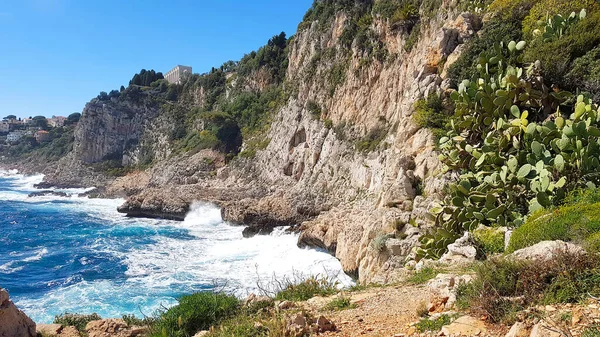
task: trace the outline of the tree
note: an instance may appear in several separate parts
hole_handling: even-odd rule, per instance
[[[119,91],[122,92],[126,89],[125,88],[123,85],[121,86]]]
[[[18,118],[14,115],[9,115],[5,117],[4,116],[4,120],[12,120]]]
[[[81,117],[81,113],[76,112],[71,114],[67,117],[67,124],[73,124],[79,122],[79,121]]]
[[[99,95],[97,97],[99,100],[104,101],[109,99],[108,95],[105,91],[101,91]]]
[[[48,127],[48,122],[45,116],[36,116],[32,118],[32,125],[33,125],[40,128],[45,129]]]
[[[121,94],[120,93],[118,90],[111,90],[109,94],[108,95],[108,96],[110,99],[115,98],[119,98]]]

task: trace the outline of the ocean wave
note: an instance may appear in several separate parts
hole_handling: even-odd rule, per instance
[[[293,278],[299,275],[322,275],[338,281],[344,285],[352,285],[352,280],[342,272],[340,262],[334,257],[324,252],[310,249],[300,249],[297,245],[298,235],[286,233],[284,228],[278,228],[271,235],[246,238],[242,236],[243,227],[230,225],[222,220],[220,209],[211,204],[195,203],[183,222],[165,220],[129,218],[115,211],[124,199],[93,199],[81,197],[37,199],[34,204],[19,188],[7,191],[0,191],[0,199],[7,197],[13,200],[32,202],[29,209],[57,208],[69,215],[63,221],[72,221],[75,225],[67,225],[61,235],[73,237],[81,237],[86,246],[78,248],[77,255],[66,256],[52,265],[57,267],[67,265],[74,270],[69,277],[57,277],[40,281],[39,291],[29,294],[18,294],[12,297],[17,304],[38,323],[51,322],[54,315],[66,312],[97,313],[104,317],[118,317],[123,314],[140,314],[139,307],[143,308],[145,314],[151,314],[161,307],[173,305],[179,296],[218,287],[242,296],[258,291],[275,278]],[[24,266],[49,261],[45,256],[54,256],[45,248],[41,247],[26,254],[7,253],[11,260],[0,266],[0,274],[12,274],[6,277],[18,277]],[[32,185],[32,179],[17,177],[18,186]],[[94,270],[91,277],[86,272],[98,267],[101,260],[103,271]],[[101,274],[106,268],[113,274]]]
[[[11,274],[23,270],[26,264],[30,262],[40,261],[44,256],[48,254],[48,248],[41,248],[33,252],[33,255],[25,256],[27,254],[9,254],[9,256],[18,258],[15,260],[9,261],[1,265],[0,266],[0,273],[7,274]],[[12,266],[17,265],[16,268]]]

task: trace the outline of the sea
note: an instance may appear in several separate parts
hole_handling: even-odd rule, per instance
[[[7,289],[13,302],[37,323],[51,323],[56,315],[64,313],[96,313],[105,318],[120,317],[125,314],[133,314],[139,317],[154,315],[177,303],[179,297],[201,291],[223,291],[243,297],[251,293],[259,294],[273,290],[274,280],[298,281],[310,276],[325,277],[338,283],[340,287],[352,285],[353,280],[343,273],[339,260],[325,252],[312,249],[301,249],[297,247],[298,234],[287,234],[284,228],[277,229],[272,235],[243,238],[242,227],[223,222],[218,208],[209,204],[195,203],[183,222],[165,220],[129,218],[115,211],[123,199],[92,199],[77,196],[87,189],[55,190],[67,193],[70,197],[27,197],[34,189],[33,185],[42,181],[43,175],[26,176],[14,171],[0,171],[0,287]]]

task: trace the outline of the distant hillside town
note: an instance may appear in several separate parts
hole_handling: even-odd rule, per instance
[[[61,116],[52,116],[52,118],[47,118],[43,116],[39,116],[24,118],[18,118],[14,115],[10,115],[3,118],[0,122],[0,144],[6,144],[6,146],[16,145],[23,141],[34,142],[39,144],[49,142],[53,139],[56,129],[75,125],[81,116],[81,113],[73,113],[67,117]]]

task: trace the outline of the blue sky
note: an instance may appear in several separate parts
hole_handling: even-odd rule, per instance
[[[201,73],[228,60],[238,60],[245,54],[265,44],[270,37],[282,31],[292,35],[313,0],[211,0],[5,0],[0,4],[0,118],[9,114],[25,117],[35,115],[65,115],[82,110],[86,102],[102,91],[110,91],[128,83],[132,76],[142,68],[165,72],[177,64],[190,65],[195,72]]]

